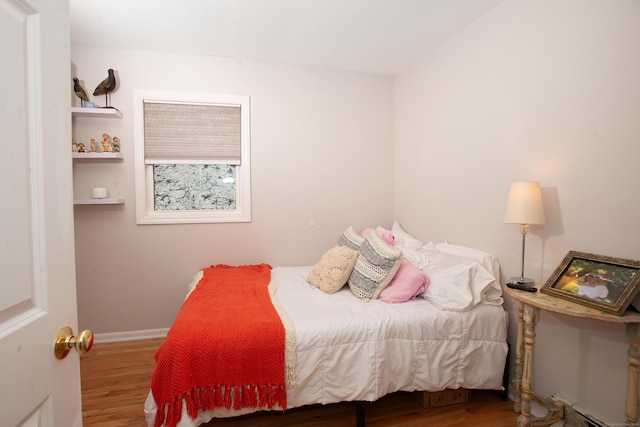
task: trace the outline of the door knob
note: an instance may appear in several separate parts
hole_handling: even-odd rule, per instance
[[[57,358],[62,359],[66,357],[71,348],[75,348],[79,354],[83,354],[89,351],[93,344],[94,337],[92,331],[88,330],[82,331],[78,337],[74,336],[71,327],[65,326],[58,331],[55,338],[54,349],[54,353]]]

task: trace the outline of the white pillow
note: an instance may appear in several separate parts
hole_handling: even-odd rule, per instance
[[[441,253],[459,256],[468,258],[478,262],[493,276],[494,281],[485,293],[485,303],[496,305],[500,305],[503,303],[502,292],[502,288],[500,285],[500,268],[498,258],[486,252],[477,249],[456,245],[449,244],[448,242],[435,244],[436,249]]]
[[[394,222],[391,232],[394,236],[393,246],[403,252],[403,257],[412,264],[419,270],[423,268],[427,265],[428,261],[427,257],[423,253],[419,252],[421,248],[432,248],[433,246],[432,242],[423,243],[422,241],[412,236],[401,227],[398,222]],[[390,231],[378,226],[376,230],[386,231]]]
[[[397,221],[394,221],[391,231],[394,235],[395,239],[394,243],[407,249],[413,250],[417,250],[421,248],[424,244],[422,241],[414,237],[404,230]]]
[[[442,253],[435,249],[431,249],[428,254],[429,264],[421,270],[429,277],[430,282],[422,296],[441,309],[456,311],[464,311],[468,310],[484,301],[486,292],[495,281],[494,277],[478,262],[468,258]]]

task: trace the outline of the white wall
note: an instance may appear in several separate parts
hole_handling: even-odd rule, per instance
[[[394,79],[361,74],[226,59],[72,47],[72,70],[91,92],[110,66],[117,70],[122,82],[112,101],[125,114],[122,120],[75,121],[74,134],[79,142],[106,131],[121,138],[125,159],[122,163],[74,165],[75,193],[82,197],[95,185],[106,186],[126,197],[125,206],[76,206],[77,273],[80,327],[103,333],[169,327],[193,272],[208,264],[269,262],[273,265],[313,264],[347,225],[389,224],[395,216],[409,231],[425,240],[444,241],[482,248],[499,256],[505,278],[520,272],[520,235],[516,226],[501,223],[510,181],[536,179],[543,185],[547,224],[528,234],[526,274],[544,282],[569,249],[640,260],[640,201],[638,197],[640,140],[640,4],[637,0],[507,0],[398,76]],[[241,94],[252,96],[253,223],[245,224],[142,226],[135,225],[132,149],[132,91],[137,88]],[[544,313],[538,326],[534,376],[535,389],[542,397],[558,391],[576,400],[610,423],[623,422],[627,359],[624,328]],[[511,301],[505,302],[511,313],[511,342],[515,342],[515,308]]]
[[[125,198],[124,206],[79,206],[75,207],[79,320],[81,328],[91,328],[97,333],[111,333],[170,327],[186,292],[186,288],[196,270],[217,263],[242,264],[266,262],[272,265],[310,265],[315,263],[349,225],[359,228],[379,224],[391,226],[393,202],[394,82],[390,77],[208,57],[72,47],[72,73],[83,81],[88,92],[92,92],[111,66],[117,71],[121,86],[112,95],[112,104],[123,112],[123,120],[75,118],[73,131],[77,142],[88,142],[92,136],[100,142],[103,131],[121,139],[124,162],[74,163],[74,191],[77,197],[88,196],[92,187],[103,186]],[[189,91],[244,95],[251,96],[251,126],[253,222],[240,224],[157,225],[135,225],[132,96],[134,89]],[[91,98],[104,106],[104,97]],[[73,104],[79,107],[79,100],[73,96]]]
[[[640,167],[640,2],[631,0],[507,0],[419,61],[396,78],[396,177],[395,210],[398,219],[406,229],[424,240],[443,240],[484,249],[499,256],[504,277],[520,274],[520,235],[517,226],[501,223],[510,182],[518,180],[539,180],[543,188],[547,225],[532,230],[527,239],[526,275],[544,282],[569,250],[640,260],[639,196]],[[558,391],[575,400],[609,422],[623,422],[626,387],[627,348],[623,327],[543,313],[537,331],[533,388],[543,397]],[[511,343],[515,343],[515,308],[511,301],[506,302],[511,314]]]

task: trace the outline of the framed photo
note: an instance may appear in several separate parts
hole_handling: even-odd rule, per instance
[[[640,261],[636,261],[597,255],[573,251],[569,251],[561,263],[543,286],[541,292],[552,295],[594,308],[619,315],[623,314],[637,293],[640,288]]]

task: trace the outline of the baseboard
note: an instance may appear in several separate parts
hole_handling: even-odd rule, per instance
[[[116,342],[160,338],[165,338],[170,328],[164,328],[162,329],[158,329],[134,331],[120,332],[110,333],[94,334],[94,343],[100,343]]]

